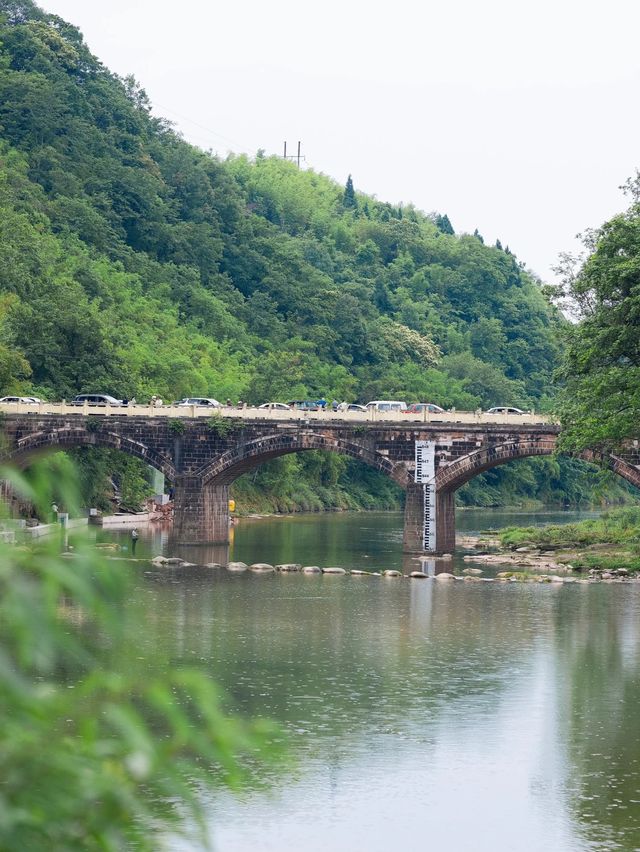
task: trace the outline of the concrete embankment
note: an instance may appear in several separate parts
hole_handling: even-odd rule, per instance
[[[19,527],[14,531],[16,536],[28,539],[34,539],[54,534],[58,534],[62,531],[76,529],[87,526],[88,522],[88,518],[75,518],[67,520],[64,528],[60,523],[40,524],[28,527]]]
[[[141,512],[139,513],[117,513],[110,515],[91,516],[88,521],[93,525],[103,526],[103,528],[124,527],[134,527],[141,524],[146,523],[158,517],[157,513],[151,512]]]

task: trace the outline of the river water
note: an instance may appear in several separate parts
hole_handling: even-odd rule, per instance
[[[640,850],[640,585],[563,585],[459,583],[365,577],[231,574],[222,569],[150,570],[147,562],[137,562],[131,607],[142,607],[144,622],[131,653],[139,656],[152,647],[170,662],[202,665],[225,688],[238,714],[277,719],[289,736],[291,765],[266,775],[270,789],[250,788],[238,796],[220,791],[206,799],[212,835],[217,852],[281,851],[322,852],[449,850],[456,852]],[[344,513],[243,522],[235,530],[229,558],[246,561],[297,562],[378,570],[404,566],[400,550],[403,517],[395,513]],[[458,512],[460,532],[518,524],[575,519],[575,513],[518,515],[485,511]],[[166,531],[143,530],[136,557],[170,550]],[[130,544],[127,532],[99,536]],[[198,848],[173,839],[168,848],[181,850]],[[207,548],[198,561],[209,561],[220,552]]]

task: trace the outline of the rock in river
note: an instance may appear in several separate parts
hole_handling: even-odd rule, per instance
[[[243,562],[229,562],[227,566],[227,570],[233,572],[242,572],[247,570],[248,568],[247,564]]]
[[[435,579],[441,581],[454,580],[455,578],[453,574],[447,572],[443,572],[435,575]]]
[[[286,563],[286,564],[275,565],[275,571],[285,573],[297,572],[301,570],[301,565],[298,563]]]
[[[384,577],[395,578],[400,578],[403,576],[401,572],[397,570],[386,570],[382,573]]]
[[[346,573],[345,569],[338,567],[328,567],[322,569],[322,574],[341,575],[345,575]]]
[[[252,572],[259,573],[270,573],[276,571],[273,565],[266,563],[255,563],[248,567]]]
[[[322,573],[321,567],[317,566],[305,566],[300,570],[305,574],[318,574]]]

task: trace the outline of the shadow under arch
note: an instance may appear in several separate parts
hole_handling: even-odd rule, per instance
[[[76,447],[97,447],[117,450],[137,458],[164,474],[171,482],[176,478],[176,472],[172,463],[166,458],[139,442],[101,428],[95,431],[78,426],[65,426],[65,428],[34,432],[19,439],[16,446],[8,453],[2,453],[2,462],[13,463],[18,467],[25,468],[35,459],[44,455]]]
[[[336,453],[356,459],[370,466],[389,477],[404,490],[407,486],[407,471],[403,463],[394,463],[380,453],[364,445],[334,437],[328,437],[314,432],[304,432],[293,434],[277,434],[265,436],[243,444],[225,453],[199,470],[197,474],[205,485],[229,485],[240,476],[252,470],[267,461],[288,454],[312,450],[321,450]]]
[[[556,439],[545,438],[540,440],[520,441],[511,441],[488,447],[483,447],[457,460],[451,464],[439,467],[436,477],[436,489],[442,493],[452,493],[476,476],[494,467],[519,459],[538,456],[549,456],[556,452]],[[597,465],[604,466],[640,490],[640,469],[620,457],[591,450],[585,450],[573,456]]]

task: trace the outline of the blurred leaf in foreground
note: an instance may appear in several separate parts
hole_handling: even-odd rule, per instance
[[[270,759],[283,751],[275,725],[262,721],[251,723],[225,715],[221,692],[202,671],[175,667],[158,677],[160,669],[148,655],[135,668],[117,663],[125,658],[124,606],[128,596],[130,567],[123,562],[107,561],[82,539],[71,554],[62,554],[57,536],[31,546],[0,545],[0,848],[8,852],[31,850],[87,850],[158,849],[161,834],[198,829],[202,845],[208,846],[204,817],[198,793],[204,786],[240,786],[256,759]],[[74,505],[73,479],[68,472],[52,481],[37,467],[28,478],[14,471],[0,471],[20,496],[47,510],[52,493],[63,494],[68,509]]]

